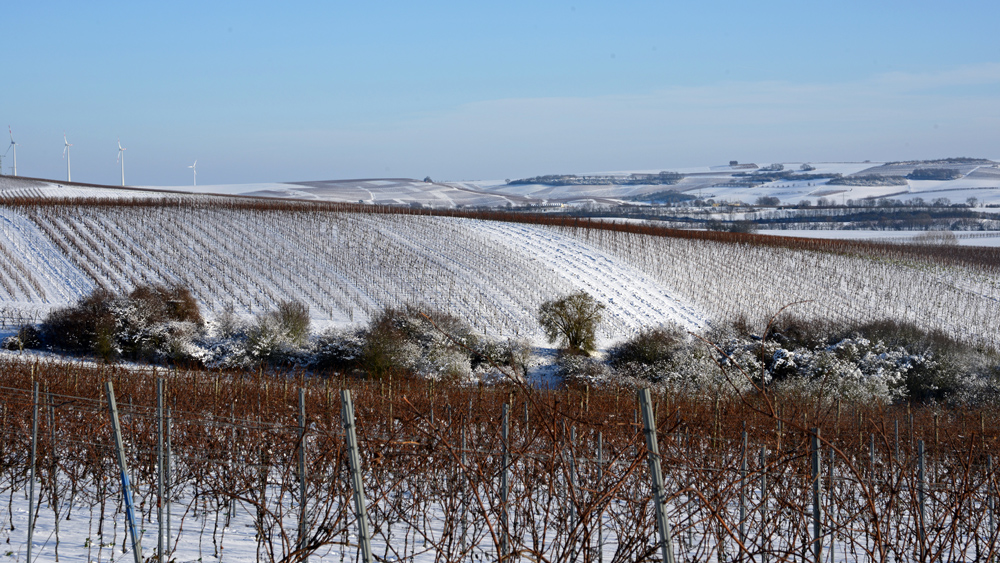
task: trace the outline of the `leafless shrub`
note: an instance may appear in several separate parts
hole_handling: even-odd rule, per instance
[[[147,325],[170,321],[189,322],[202,325],[203,321],[197,302],[188,288],[177,285],[170,286],[158,285],[138,285],[128,296],[128,300],[132,302],[137,310],[143,317],[143,323]]]
[[[912,239],[913,244],[924,245],[958,246],[958,237],[952,231],[928,231],[918,235]]]
[[[42,338],[45,343],[56,348],[72,352],[93,352],[106,360],[114,359],[119,354],[113,341],[117,327],[112,308],[115,297],[110,291],[99,288],[80,300],[76,305],[53,310],[42,323]]]

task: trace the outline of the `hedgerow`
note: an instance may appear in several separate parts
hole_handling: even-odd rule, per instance
[[[939,332],[922,330],[914,325],[894,320],[883,320],[853,325],[806,320],[786,315],[761,332],[740,324],[716,327],[703,337],[688,337],[672,329],[648,329],[610,349],[605,360],[610,371],[601,380],[645,385],[652,384],[666,389],[704,394],[735,394],[777,390],[858,401],[911,402],[994,403],[1000,396],[1000,358],[994,351],[972,347]],[[595,367],[563,365],[562,373],[569,379],[582,377],[594,382]]]

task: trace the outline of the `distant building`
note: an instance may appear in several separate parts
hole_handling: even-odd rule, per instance
[[[738,161],[730,160],[728,165],[718,166],[711,166],[710,170],[716,171],[731,170],[754,170],[759,168],[757,164],[751,163],[740,164]]]

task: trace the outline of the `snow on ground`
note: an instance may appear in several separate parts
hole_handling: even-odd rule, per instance
[[[539,346],[546,343],[533,317],[541,302],[581,288],[608,306],[601,338],[608,342],[628,337],[641,327],[675,322],[692,331],[706,324],[703,315],[640,271],[582,241],[524,225],[439,217],[348,213],[289,214],[281,212],[251,213],[246,211],[204,208],[87,208],[66,214],[28,216],[8,208],[0,216],[0,247],[42,282],[43,293],[0,287],[0,305],[20,308],[70,304],[96,286],[95,278],[118,293],[126,293],[140,282],[172,283],[183,280],[209,315],[231,302],[239,315],[259,314],[282,300],[295,299],[307,304],[317,329],[365,322],[381,309],[410,303],[430,305],[464,319],[493,337],[526,339]],[[59,247],[43,234],[41,229],[65,242]]]
[[[660,455],[672,461],[661,469],[667,494],[666,515],[674,530],[671,543],[679,561],[732,561],[740,555],[734,535],[717,535],[720,528],[745,530],[745,544],[758,558],[764,551],[776,562],[808,547],[809,476],[803,472],[801,458],[785,453],[767,460],[768,491],[764,493],[755,456],[744,457],[745,488],[738,473],[741,447],[734,440],[714,451],[670,444],[680,440],[664,440]],[[592,459],[569,451],[582,481],[580,504],[601,509],[587,515],[585,530],[567,531],[575,520],[563,466],[547,477],[550,486],[538,488],[526,500],[524,478],[537,478],[539,463],[547,454],[516,455],[511,463],[513,497],[537,503],[512,510],[512,545],[541,551],[548,561],[594,560],[595,550],[601,549],[604,561],[624,561],[635,552],[618,552],[619,542],[639,549],[655,545],[657,534],[650,514],[649,479],[642,451],[624,451],[601,463],[606,477],[594,487]],[[395,464],[380,469],[378,458],[365,451],[364,477],[372,552],[380,562],[430,563],[443,560],[446,550],[455,553],[457,542],[470,549],[469,561],[496,561],[496,545],[488,527],[498,528],[497,478],[472,479],[474,491],[464,498],[448,465],[453,465],[437,444],[434,453],[416,455],[442,471],[415,466],[415,475],[400,474]],[[265,526],[280,521],[280,529],[266,529],[261,546],[256,535],[257,504],[254,488],[215,494],[212,480],[176,483],[164,508],[170,562],[247,563],[264,560],[280,559],[295,549],[299,504],[289,488],[295,478],[289,467],[268,477]],[[61,469],[58,503],[36,485],[36,515],[30,560],[70,563],[125,563],[133,559],[121,503],[122,494],[118,479],[102,480],[99,493],[91,475],[76,473],[72,484]],[[833,454],[823,468],[823,560],[832,563],[865,560],[877,537],[889,553],[913,554],[917,544],[914,530],[922,510],[908,487],[880,487],[871,498],[859,487],[850,463]],[[926,547],[946,561],[981,561],[994,533],[982,524],[992,503],[982,462],[961,463],[945,453],[931,457],[929,510],[934,525],[927,527]],[[313,561],[358,561],[358,537],[343,474],[325,468],[320,486],[311,473],[307,515],[310,534],[331,534],[309,558]],[[137,452],[133,441],[124,442],[130,464],[143,561],[156,555],[158,526],[153,461],[139,470],[133,460],[153,452]],[[6,540],[0,561],[18,563],[26,561],[29,497],[25,479],[4,483],[4,509],[0,515],[0,539]],[[236,441],[235,450],[241,453],[176,451],[170,464],[175,468],[208,460],[222,478],[233,471],[231,464],[253,471],[255,455],[241,452]],[[872,462],[879,479],[916,479],[912,452],[904,464],[889,466],[883,448]],[[418,442],[377,440],[382,450],[401,449],[399,459],[413,455],[404,445]],[[867,502],[877,507],[879,520],[892,519],[873,534]],[[599,493],[607,494],[606,505],[592,500]],[[364,451],[374,440],[365,435],[360,446]],[[233,492],[239,499],[230,503],[220,497]],[[693,461],[678,460],[679,454],[698,455]],[[426,488],[414,482],[430,474]],[[211,423],[230,426],[229,418]],[[94,498],[104,495],[104,507]],[[266,545],[269,533],[275,545]]]
[[[165,191],[173,192],[298,199],[335,202],[425,206],[438,208],[497,207],[532,205],[576,205],[589,202],[612,203],[635,200],[654,193],[671,190],[683,192],[695,197],[720,201],[752,203],[759,197],[778,197],[783,204],[796,204],[804,200],[814,203],[821,197],[840,203],[850,199],[878,198],[885,197],[902,200],[921,197],[928,201],[944,197],[955,203],[963,203],[973,196],[982,204],[1000,204],[1000,168],[991,165],[953,165],[966,176],[951,181],[910,181],[908,185],[886,186],[852,186],[828,185],[829,179],[780,180],[750,187],[728,185],[748,179],[733,175],[755,171],[727,166],[713,166],[585,173],[577,176],[623,176],[675,171],[686,176],[677,185],[593,185],[555,186],[540,184],[508,184],[506,180],[423,181],[405,178],[388,178],[182,186],[149,186],[127,189],[61,184],[55,181],[37,182],[6,177],[0,178],[0,194],[59,197],[156,197]],[[869,162],[785,162],[784,171],[799,172],[803,163],[812,166],[808,174],[840,174],[844,176],[874,174],[907,174],[914,165],[891,165]]]
[[[496,242],[510,247],[537,260],[547,268],[555,271],[579,289],[588,293],[607,307],[605,317],[622,322],[627,327],[634,330],[642,328],[676,323],[687,330],[697,330],[705,326],[706,320],[692,305],[681,301],[671,292],[640,271],[628,266],[625,262],[580,241],[541,227],[519,224],[463,220],[468,227],[489,234]]]
[[[5,207],[0,207],[0,245],[11,252],[10,258],[17,260],[28,269],[40,285],[41,294],[27,300],[37,304],[64,303],[74,301],[94,288],[94,283],[85,273],[74,265],[41,231],[35,223],[22,214]]]
[[[163,188],[153,188],[148,190],[131,188],[118,188],[107,186],[90,186],[86,185],[61,183],[57,181],[41,181],[8,176],[0,176],[0,200],[11,198],[123,198],[162,197],[166,195]]]
[[[699,198],[752,204],[760,197],[778,197],[783,204],[796,204],[804,200],[814,203],[822,197],[840,204],[848,199],[885,198],[904,200],[922,196],[927,201],[946,196],[953,203],[963,203],[972,196],[981,204],[1000,203],[1000,170],[990,165],[985,166],[969,165],[961,169],[969,175],[952,181],[910,181],[908,185],[886,186],[854,186],[828,185],[829,179],[795,180],[780,180],[751,187],[724,185],[747,179],[732,175],[754,171],[725,166],[717,167],[667,168],[687,176],[676,185],[614,186],[553,186],[538,184],[509,185],[502,181],[483,181],[463,182],[463,185],[486,191],[524,198],[535,203],[573,203],[587,198],[608,201],[621,199],[625,200],[665,190],[676,190]],[[840,174],[844,176],[883,172],[884,163],[862,162],[837,163],[831,162],[787,162],[782,164],[786,171],[799,171],[804,163],[815,168],[807,174]],[[653,170],[598,172],[583,175],[607,175],[624,176],[634,173],[644,174],[661,172]],[[763,166],[771,163],[758,163]]]
[[[824,239],[851,240],[861,240],[898,243],[918,242],[920,238],[935,233],[931,231],[904,231],[842,230],[759,230],[756,234],[779,236]],[[954,236],[956,244],[963,246],[980,246],[993,247],[1000,246],[1000,231],[947,232]]]
[[[133,554],[126,526],[126,519],[120,507],[114,506],[120,497],[116,482],[109,491],[114,496],[102,521],[98,507],[74,506],[63,500],[59,508],[62,517],[57,530],[53,520],[54,513],[48,502],[43,502],[37,518],[32,541],[32,562],[57,560],[66,563],[97,563],[132,562]],[[209,561],[237,563],[251,563],[267,559],[263,548],[258,548],[253,507],[239,505],[231,517],[216,510],[192,510],[183,504],[168,503],[164,509],[170,511],[171,526],[168,546],[171,562],[190,563]],[[23,562],[27,556],[28,490],[12,491],[12,520],[6,521],[16,529],[5,534],[9,538],[0,561]],[[355,560],[357,553],[357,537],[352,526],[347,538],[353,547],[332,545],[316,552],[310,560],[325,561]],[[141,518],[137,515],[137,525],[141,528],[140,543],[144,560],[156,560],[158,521]],[[289,503],[285,529],[295,533],[295,506]],[[387,551],[382,535],[376,535],[372,542],[373,552],[380,555]],[[417,557],[417,561],[434,561],[433,550]],[[400,537],[405,527],[399,525],[395,531]],[[64,517],[72,506],[71,518]],[[185,502],[190,501],[190,494],[184,496]],[[103,536],[98,534],[99,528],[106,532]],[[406,545],[410,553],[411,538]],[[614,545],[609,543],[612,556]],[[403,550],[398,544],[394,549]]]
[[[679,185],[590,185],[554,186],[542,184],[508,184],[506,180],[487,180],[428,182],[411,179],[369,179],[274,183],[189,186],[176,186],[169,189],[201,193],[301,199],[357,203],[420,205],[442,208],[481,206],[499,207],[527,205],[578,204],[592,201],[613,203],[667,190],[676,190],[703,197],[751,203],[758,197],[766,195],[778,196],[786,203],[822,196],[823,192],[849,193],[851,198],[878,196],[898,191],[900,187],[868,189],[820,187],[826,181],[776,182],[755,188],[737,188],[716,186],[732,181],[734,173],[753,171],[739,168],[702,166],[697,167],[585,173],[576,175],[627,176],[631,174],[649,174],[669,170],[688,175]],[[853,174],[880,163],[809,163],[817,169],[809,173]],[[784,163],[786,170],[798,170],[803,163]]]
[[[686,289],[681,281],[656,274],[647,261],[632,262],[628,255],[603,252],[594,244],[530,226],[442,218],[347,214],[297,214],[293,222],[285,215],[249,215],[217,209],[194,207],[171,211],[148,209],[137,216],[126,210],[85,209],[72,216],[59,214],[30,219],[9,208],[0,213],[0,246],[10,253],[12,267],[0,273],[0,307],[38,310],[72,302],[95,286],[94,276],[118,291],[128,291],[139,280],[189,283],[207,310],[235,302],[238,314],[256,314],[283,299],[305,300],[318,328],[365,322],[382,307],[423,302],[469,320],[487,334],[527,339],[542,345],[533,314],[541,301],[575,289],[584,289],[607,305],[608,327],[601,336],[607,341],[627,337],[639,327],[674,322],[694,331],[719,313],[698,300],[701,293],[715,291],[710,284]],[[512,186],[503,181],[440,183],[403,179],[369,179],[288,184],[267,183],[198,187],[205,193],[239,193],[317,199],[455,207],[473,202],[534,203],[590,199],[672,188],[665,186]],[[1000,201],[1000,168],[971,167],[967,177],[947,182],[918,181],[903,187],[826,186],[825,181],[780,181],[751,188],[714,186],[731,178],[732,170],[683,170],[690,175],[679,187],[691,194],[752,201],[765,194],[796,202],[802,199],[854,199],[897,192],[896,198],[922,197],[927,201],[943,196],[956,201],[975,196],[981,202]],[[2,177],[0,193],[53,196],[117,194],[122,197],[161,196],[164,192],[93,188]],[[858,238],[906,242],[923,232],[827,231],[779,231],[762,233],[787,236]],[[879,163],[810,163],[819,172],[854,174],[876,167]],[[1000,234],[955,233],[959,245],[1000,246]],[[690,276],[701,276],[706,267],[694,260]],[[800,163],[785,163],[786,170],[797,170]]]
[[[269,191],[282,192],[289,190],[294,190],[294,186],[282,183],[248,183],[246,184],[227,184],[205,185],[194,186],[190,185],[168,186],[139,186],[140,189],[165,190],[213,195],[245,195],[256,192],[265,192]],[[302,197],[299,195],[294,195],[290,194],[276,197]]]

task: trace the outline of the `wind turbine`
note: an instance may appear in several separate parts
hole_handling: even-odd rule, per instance
[[[16,146],[18,146],[14,141],[12,134],[11,126],[8,127],[11,141],[7,152],[13,151],[13,176],[17,177],[16,158]]]
[[[118,160],[121,165],[121,184],[124,188],[125,185],[124,168],[124,152],[126,149],[121,146],[120,141],[120,136],[118,139],[118,149],[119,147],[118,156]]]
[[[71,182],[71,173],[70,162],[69,147],[74,146],[68,143],[65,132],[64,133],[64,149],[63,156],[67,162],[67,182]]]
[[[197,173],[196,168],[197,160],[195,160],[194,164],[187,167],[193,170],[193,185],[197,187]]]

